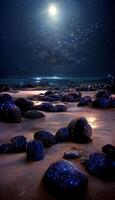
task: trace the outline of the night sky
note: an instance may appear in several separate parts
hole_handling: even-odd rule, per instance
[[[115,0],[60,0],[56,1],[44,0],[0,0],[0,76],[7,75],[27,75],[57,76],[105,76],[108,74],[115,74],[115,4]],[[54,6],[54,13],[50,12],[51,6]]]

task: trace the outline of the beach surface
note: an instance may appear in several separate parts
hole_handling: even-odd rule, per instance
[[[43,176],[50,164],[57,160],[62,159],[64,152],[70,148],[75,147],[84,152],[84,154],[88,155],[93,152],[101,152],[102,146],[109,143],[115,146],[115,109],[97,109],[89,107],[77,107],[77,103],[65,103],[68,107],[68,111],[60,113],[45,113],[47,116],[43,119],[36,119],[32,120],[26,119],[22,119],[22,122],[18,124],[13,124],[0,122],[0,144],[9,141],[13,137],[18,135],[22,135],[26,136],[28,140],[33,139],[33,134],[40,129],[50,130],[54,135],[58,129],[67,126],[70,121],[74,118],[80,116],[85,117],[93,128],[93,141],[88,144],[64,143],[57,144],[51,147],[46,149],[45,159],[35,162],[27,162],[25,153],[0,155],[0,200],[57,200],[58,198],[47,191],[46,187],[42,184],[42,180]],[[86,172],[84,168],[80,163],[79,159],[71,160],[82,172],[88,176],[88,187],[86,193],[84,197],[85,200],[115,200],[115,182],[106,182],[92,176]],[[32,95],[41,93],[46,91],[31,91],[20,91],[17,93],[10,94],[15,97],[26,97]],[[83,95],[87,95],[94,96],[95,92],[83,92]],[[74,198],[77,199],[77,197]]]

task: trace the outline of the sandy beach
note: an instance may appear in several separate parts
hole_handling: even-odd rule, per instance
[[[42,183],[42,178],[49,165],[55,161],[59,160],[63,157],[63,153],[71,147],[75,147],[83,151],[87,155],[93,152],[101,152],[102,146],[109,143],[115,146],[115,109],[111,108],[107,109],[97,109],[89,107],[77,107],[77,103],[66,103],[68,107],[68,111],[60,113],[45,113],[46,117],[43,119],[37,119],[31,120],[27,119],[23,119],[21,123],[17,124],[13,124],[0,122],[0,143],[6,142],[12,137],[18,135],[22,135],[26,136],[28,140],[33,139],[33,134],[41,128],[56,133],[57,129],[64,127],[74,118],[78,116],[82,116],[86,118],[93,129],[93,141],[88,144],[62,143],[58,144],[46,149],[46,154],[44,159],[40,161],[34,162],[27,162],[25,153],[0,155],[0,200],[50,200],[54,200],[58,199],[57,197],[48,192]],[[75,159],[77,160],[71,161],[82,171],[88,176],[88,187],[84,199],[87,200],[115,200],[115,182],[106,182],[99,179],[88,174],[80,163],[79,159]],[[17,93],[10,93],[14,97],[27,97],[30,95],[37,94],[46,91],[20,91]],[[94,96],[95,92],[83,92],[83,95],[87,95]]]

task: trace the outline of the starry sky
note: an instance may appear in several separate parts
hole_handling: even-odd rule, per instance
[[[0,0],[0,76],[9,75],[14,75],[19,76],[23,75],[32,76],[36,75],[45,76],[72,76],[76,77],[85,76],[105,76],[108,74],[115,74],[115,4],[115,0],[48,0]],[[49,16],[48,7],[53,4],[58,10],[57,16]]]

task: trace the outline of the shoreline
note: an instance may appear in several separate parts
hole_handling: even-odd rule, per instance
[[[86,117],[86,118],[93,129],[93,141],[87,144],[63,143],[57,144],[45,150],[46,152],[45,157],[43,160],[35,162],[26,162],[26,153],[0,155],[0,199],[3,200],[19,200],[21,197],[21,200],[57,200],[58,198],[47,191],[42,182],[42,178],[45,172],[51,163],[60,159],[63,157],[63,153],[71,147],[76,147],[84,152],[88,155],[93,152],[100,152],[103,145],[110,143],[110,144],[115,145],[115,138],[114,134],[115,126],[115,109],[110,109],[112,108],[100,110],[102,109],[91,108],[87,106],[85,107],[77,107],[77,103],[71,103],[65,102],[68,107],[68,112],[54,113],[45,112],[47,118],[43,119],[22,119],[22,122],[19,124],[13,124],[0,122],[0,143],[9,141],[8,140],[12,137],[20,134],[26,136],[28,140],[33,139],[33,134],[41,128],[52,132],[55,134],[58,129],[68,125],[69,121],[77,116],[82,116]],[[106,182],[92,176],[85,171],[83,166],[80,163],[79,159],[77,160],[71,160],[81,171],[88,176],[89,180],[88,184],[88,188],[85,195],[84,200],[103,200],[101,199],[109,200],[107,199],[114,200],[115,198],[115,193],[114,195],[115,186],[115,182]],[[17,93],[10,94],[15,97],[23,96],[24,97],[28,95],[44,92],[42,91],[35,91],[20,91]],[[94,96],[95,92],[82,92],[83,96],[88,95]]]

